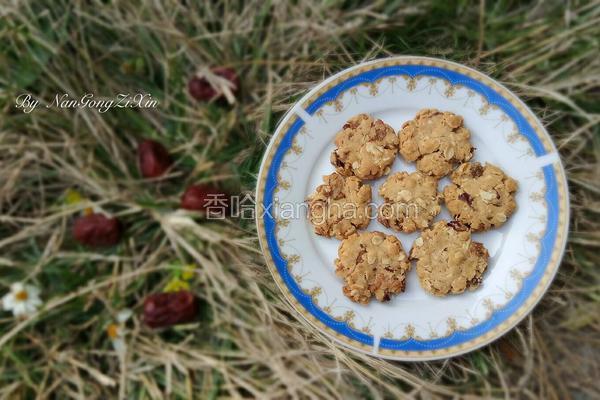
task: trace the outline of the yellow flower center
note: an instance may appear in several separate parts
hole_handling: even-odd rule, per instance
[[[177,292],[183,290],[189,290],[190,286],[188,282],[182,280],[176,277],[173,277],[164,288],[164,292]]]
[[[65,200],[66,204],[71,205],[76,204],[82,201],[83,199],[82,195],[76,190],[72,189],[68,189],[65,193]]]
[[[182,276],[181,274],[182,279],[187,281],[192,279],[195,275],[195,266],[192,264],[185,266],[182,272]]]
[[[118,337],[119,333],[119,328],[117,324],[110,324],[107,328],[107,335],[112,339],[114,339]]]
[[[16,300],[21,301],[25,301],[28,299],[28,295],[27,291],[24,290],[17,292],[15,295]]]

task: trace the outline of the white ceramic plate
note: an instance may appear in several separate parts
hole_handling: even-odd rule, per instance
[[[467,352],[489,343],[515,326],[538,302],[548,287],[559,265],[564,249],[568,227],[568,192],[563,168],[554,145],[542,125],[527,106],[505,87],[479,72],[456,63],[424,57],[397,57],[369,62],[345,70],[322,82],[297,102],[281,121],[266,151],[260,171],[257,189],[257,225],[262,251],[278,286],[297,311],[317,328],[348,347],[380,357],[402,360],[429,360],[449,357]],[[421,108],[436,108],[462,115],[476,149],[473,161],[490,162],[499,166],[519,183],[516,213],[499,229],[473,235],[474,239],[484,243],[492,256],[482,284],[477,290],[443,298],[431,296],[421,289],[413,266],[407,278],[406,291],[385,304],[373,300],[368,306],[353,303],[342,294],[342,280],[335,275],[333,264],[340,241],[316,236],[306,217],[305,199],[322,181],[322,176],[335,171],[329,161],[334,137],[348,118],[360,113],[368,113],[383,120],[397,130]],[[372,220],[368,228],[397,236],[408,253],[417,234],[404,234],[393,231]],[[414,166],[397,157],[391,171],[414,171]],[[371,182],[375,202],[382,203],[376,190],[386,177]],[[448,219],[449,215],[444,206],[439,219]],[[440,182],[440,189],[449,181],[445,179]]]

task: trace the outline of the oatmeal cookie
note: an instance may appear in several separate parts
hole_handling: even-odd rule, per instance
[[[440,197],[437,191],[437,179],[417,171],[413,173],[402,172],[391,175],[379,189],[379,193],[384,199],[384,204],[380,206],[378,213],[378,221],[387,227],[399,231],[409,233],[421,229],[427,228],[433,219],[440,211]]]
[[[379,301],[384,302],[389,300],[390,296],[404,291],[406,274],[410,268],[410,264],[400,241],[394,236],[378,232],[362,232],[353,235],[342,241],[338,251],[338,257],[335,261],[336,274],[344,280],[343,293],[353,301],[362,304],[368,304],[373,296]]]
[[[516,181],[505,175],[501,169],[488,163],[483,166],[478,163],[466,163],[459,166],[451,175],[452,183],[444,188],[443,194],[447,207],[455,219],[468,226],[474,231],[482,231],[501,226],[514,211],[516,207],[514,196],[518,186]]]
[[[437,177],[442,177],[448,174],[456,165],[471,159],[474,150],[470,142],[470,131],[463,126],[463,118],[450,112],[442,112],[435,109],[423,109],[417,113],[414,119],[404,123],[399,133],[399,152],[406,161],[416,161],[417,169],[425,174]]]
[[[363,184],[357,177],[345,177],[335,172],[323,177],[324,183],[318,186],[315,191],[307,198],[308,208],[308,217],[318,235],[343,239],[356,232],[357,229],[366,228],[370,221],[370,210],[369,205],[372,196],[370,185]]]
[[[336,148],[332,153],[330,159],[332,164],[340,174],[347,176],[353,175],[361,179],[376,179],[388,173],[398,151],[398,138],[393,129],[381,120],[375,120],[367,114],[360,114],[348,120],[341,131],[336,134],[335,141]]]
[[[462,293],[467,289],[472,290],[478,287],[488,264],[489,255],[487,249],[480,243],[471,241],[471,233],[468,227],[457,221],[441,221],[434,224],[432,228],[424,230],[420,237],[416,239],[410,253],[410,259],[416,261],[416,270],[421,286],[430,293],[437,296],[444,296],[449,293],[454,294]]]

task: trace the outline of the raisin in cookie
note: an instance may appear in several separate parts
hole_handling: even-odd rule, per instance
[[[345,177],[337,173],[334,173],[323,177],[324,184],[318,186],[315,192],[307,198],[308,206],[308,218],[315,228],[315,232],[319,235],[343,239],[356,232],[357,229],[366,228],[370,221],[370,211],[369,204],[371,200],[371,186],[363,184],[357,177]]]
[[[394,236],[378,232],[362,232],[353,235],[342,241],[338,251],[338,257],[335,261],[336,273],[339,277],[343,278],[345,283],[343,289],[344,294],[354,302],[368,304],[373,296],[378,300],[383,302],[389,300],[391,295],[404,291],[406,274],[410,268],[410,264],[400,241]]]
[[[398,138],[393,129],[381,120],[375,120],[367,114],[360,114],[347,121],[342,130],[336,134],[335,141],[336,148],[332,153],[330,159],[332,164],[340,174],[347,176],[353,175],[361,179],[376,179],[388,173],[398,151]]]
[[[441,221],[434,224],[432,228],[424,230],[421,236],[415,240],[410,253],[410,259],[416,261],[416,270],[422,288],[435,296],[444,296],[449,293],[454,294],[462,293],[467,289],[472,290],[478,287],[488,264],[489,254],[483,244],[471,240],[471,233],[468,228],[457,221]]]
[[[400,172],[390,176],[379,189],[379,193],[384,199],[384,204],[380,206],[378,213],[378,221],[387,227],[399,231],[409,233],[421,229],[427,228],[433,219],[440,211],[440,197],[437,191],[437,179],[419,172],[412,173]]]
[[[501,226],[514,211],[516,207],[514,196],[518,186],[516,181],[507,176],[500,168],[490,164],[483,166],[478,163],[465,163],[458,167],[451,175],[452,184],[445,187],[443,193],[448,209],[455,219],[468,226],[474,231],[482,231]]]
[[[448,174],[456,165],[471,159],[473,154],[473,148],[470,142],[470,131],[463,126],[463,118],[450,112],[442,112],[435,109],[424,109],[419,111],[414,119],[404,123],[399,133],[399,152],[406,161],[416,161],[417,169],[425,174],[437,177],[442,177]]]

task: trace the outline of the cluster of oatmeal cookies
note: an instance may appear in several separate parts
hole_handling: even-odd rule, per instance
[[[414,260],[421,288],[436,296],[459,293],[477,288],[488,265],[489,254],[484,245],[471,239],[471,233],[488,230],[503,225],[516,209],[515,194],[518,184],[495,165],[470,162],[475,149],[470,142],[470,133],[460,115],[431,109],[425,109],[418,112],[413,120],[404,123],[398,133],[383,121],[362,113],[347,121],[335,138],[336,147],[331,156],[331,162],[337,171],[324,177],[324,181],[307,200],[309,206],[308,217],[318,235],[342,240],[335,263],[336,274],[344,280],[343,292],[350,300],[367,305],[373,297],[382,302],[390,300],[391,296],[404,291],[407,272]],[[386,227],[398,232],[411,233],[420,230],[422,234],[415,240],[408,256],[397,236],[375,231],[365,231],[374,215],[374,210],[378,221]],[[372,187],[362,181],[377,179],[387,175],[386,181],[379,187],[379,194],[385,202],[378,207],[372,207]],[[415,162],[416,172],[401,172],[388,175],[398,153],[406,161]],[[443,201],[453,217],[452,221],[433,221],[441,210]],[[439,192],[438,180],[448,175],[452,183]]]

